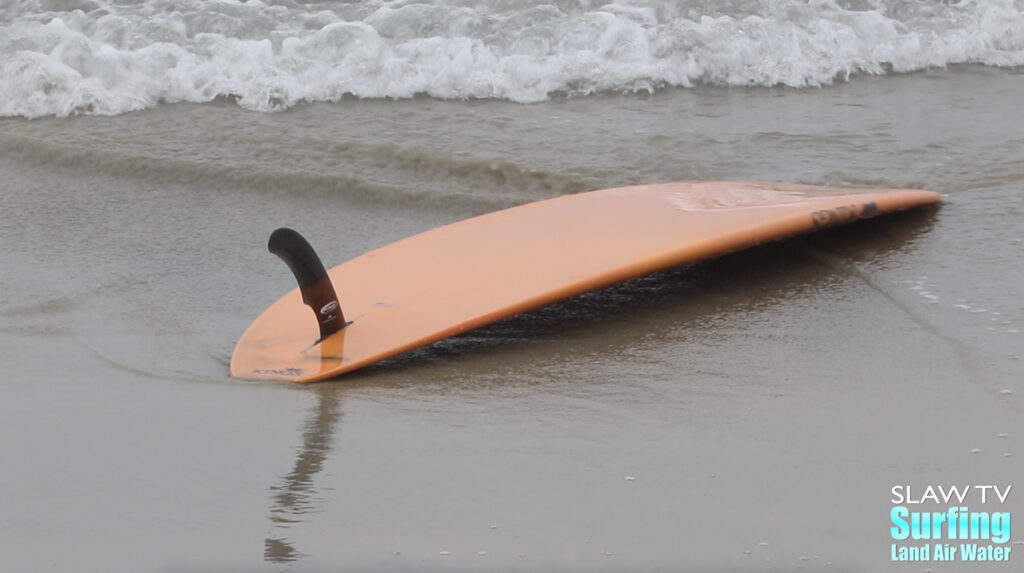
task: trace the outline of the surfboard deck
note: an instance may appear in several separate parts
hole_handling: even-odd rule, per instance
[[[239,339],[229,366],[232,377],[311,382],[335,377],[387,358],[568,297],[664,269],[778,239],[942,200],[938,192],[910,189],[839,189],[799,184],[723,181],[652,184],[601,190],[548,199],[456,222],[386,245],[327,270],[350,325],[318,343],[318,327],[305,306],[298,288],[283,296],[254,321]]]

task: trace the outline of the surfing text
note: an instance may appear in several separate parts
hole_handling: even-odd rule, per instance
[[[975,511],[966,504],[995,505],[1002,506],[1009,498],[1012,486],[985,485],[943,486],[927,486],[920,490],[907,485],[898,485],[891,488],[890,535],[894,542],[890,547],[892,561],[1009,561],[1013,548],[1007,545],[1011,540],[1011,511]],[[921,505],[944,506],[940,511],[927,511]],[[964,543],[947,543],[950,541],[961,541]]]

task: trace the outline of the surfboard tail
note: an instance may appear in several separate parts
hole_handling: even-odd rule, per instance
[[[307,240],[299,233],[289,228],[279,228],[272,233],[268,241],[268,250],[282,259],[291,270],[299,286],[304,303],[312,309],[318,321],[320,333],[319,342],[344,328],[348,323],[345,318],[332,282],[316,252]]]

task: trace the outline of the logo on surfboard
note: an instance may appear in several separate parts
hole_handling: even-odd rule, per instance
[[[838,207],[831,209],[820,209],[810,214],[815,228],[822,228],[840,224],[848,223],[858,219],[871,217],[878,214],[878,208],[876,203],[872,202],[860,205],[854,204]]]
[[[337,311],[339,305],[337,301],[330,301],[322,307],[319,311],[321,315],[328,315]]]
[[[293,377],[303,375],[303,368],[289,367],[287,368],[278,369],[268,368],[258,368],[252,370],[252,374],[256,376],[280,376]]]

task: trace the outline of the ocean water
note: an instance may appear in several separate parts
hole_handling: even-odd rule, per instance
[[[447,99],[492,98],[524,103],[597,93],[643,92],[696,85],[809,87],[827,85],[861,75],[904,73],[968,62],[1008,68],[1024,64],[1024,17],[1021,0],[734,0],[725,2],[712,0],[595,2],[563,0],[547,3],[512,1],[382,1],[349,2],[197,0],[176,1],[29,0],[0,6],[0,115],[33,117],[81,113],[114,114],[153,107],[163,102],[206,102],[229,97],[244,108],[263,111],[284,109],[302,102],[333,102],[350,95],[362,98],[408,98],[420,94]]]
[[[0,0],[0,569],[14,571],[753,571],[977,571],[975,562],[891,562],[891,487],[1013,485],[1005,505],[967,500],[972,510],[1024,512],[1020,478],[1024,473],[1024,297],[1024,133],[1021,2],[917,0],[616,2],[264,2]],[[290,272],[265,246],[279,225],[301,230],[329,266],[422,230],[511,205],[590,189],[659,181],[739,179],[849,186],[929,188],[944,194],[944,204],[758,247],[599,291],[451,339],[332,382],[308,386],[231,379],[226,366],[238,336],[262,310],[295,285]],[[985,569],[1000,573],[1020,568],[1015,556]],[[1022,552],[1019,531],[1006,545]]]

